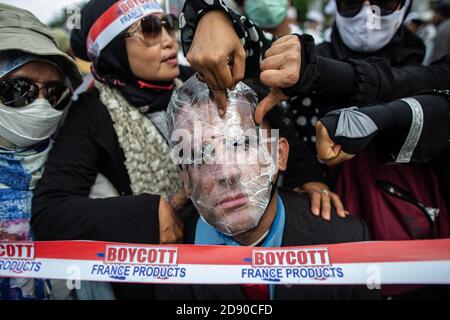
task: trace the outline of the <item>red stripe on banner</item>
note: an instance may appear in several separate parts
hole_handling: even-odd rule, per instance
[[[428,240],[406,241],[373,242],[369,243],[355,243],[344,245],[335,245],[331,246],[330,257],[331,261],[338,263],[347,263],[386,262],[400,262],[423,261],[439,261],[450,260],[450,239],[444,239],[442,240]]]
[[[91,28],[87,39],[91,39],[94,43],[97,38],[99,34],[103,31],[112,23],[119,17],[120,17],[122,13],[118,5],[124,1],[120,0],[111,7],[100,16]]]
[[[258,252],[261,256],[270,251],[268,258],[276,259],[268,262],[275,266],[285,263],[300,261],[300,257],[309,258],[315,256],[317,260],[322,257],[319,253],[323,254],[326,249],[330,264],[392,262],[433,261],[450,261],[450,239],[443,240],[426,240],[353,243],[299,247],[263,248],[221,246],[173,245],[147,245],[83,241],[68,241],[34,242],[34,258],[55,259],[86,260],[104,261],[106,253],[106,247],[125,247],[132,251],[129,255],[136,255],[139,249],[147,249],[141,250],[146,258],[152,252],[161,252],[176,249],[177,264],[204,264],[227,265],[252,265],[253,252]],[[0,244],[14,244],[14,242],[4,242]],[[4,258],[0,251],[0,259]]]
[[[117,19],[128,12],[133,10],[145,4],[156,3],[152,0],[121,0],[117,2],[100,16],[91,28],[88,35],[88,39],[89,39],[94,43],[99,35],[101,33],[110,25]]]
[[[105,253],[106,244],[105,242],[85,241],[53,241],[49,242],[35,242],[35,254],[36,258],[59,259],[84,260],[104,260],[103,254]]]

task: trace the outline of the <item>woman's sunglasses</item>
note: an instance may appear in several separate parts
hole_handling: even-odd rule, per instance
[[[138,35],[147,45],[152,46],[160,43],[162,35],[162,28],[165,28],[169,34],[174,35],[178,28],[178,19],[174,14],[169,14],[161,18],[155,15],[151,15],[147,16],[140,20],[140,27],[137,31],[129,32],[125,33],[125,37],[132,37]]]
[[[337,8],[341,16],[346,17],[354,17],[360,12],[364,2],[368,0],[336,0]],[[372,6],[376,6],[380,8],[380,14],[383,16],[391,14],[395,11],[403,6],[406,0],[371,0],[369,1]]]
[[[30,104],[38,98],[40,91],[45,90],[46,94],[45,97],[55,110],[63,110],[68,104],[71,97],[70,91],[67,86],[60,84],[42,86],[41,89],[35,82],[25,79],[6,79],[4,80],[0,80],[0,99],[1,103],[9,107],[17,108],[24,107]]]

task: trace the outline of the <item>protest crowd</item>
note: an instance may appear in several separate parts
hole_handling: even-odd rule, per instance
[[[32,10],[0,2],[0,300],[120,300],[124,299],[199,300],[312,300],[435,299],[450,298],[450,274],[436,282],[389,283],[375,289],[361,283],[284,285],[271,283],[248,283],[220,285],[228,273],[217,274],[218,283],[135,283],[116,281],[81,281],[81,286],[69,287],[65,279],[46,277],[12,277],[1,273],[13,264],[2,256],[22,256],[32,251],[25,243],[54,242],[55,253],[63,241],[92,241],[123,244],[107,248],[104,261],[117,264],[96,265],[91,274],[125,276],[176,278],[190,275],[181,265],[172,264],[179,251],[170,251],[178,245],[266,248],[285,248],[373,242],[438,241],[450,238],[450,1],[388,0],[233,0],[204,0],[168,1],[146,0],[82,0],[77,26],[53,28],[38,19]],[[268,254],[254,250],[253,268],[242,270],[242,278],[281,278],[276,269],[254,267],[323,263],[324,268],[281,270],[291,277],[343,278],[342,268],[331,266],[324,252],[312,250]],[[40,271],[40,263],[19,261],[23,270]],[[131,249],[124,244],[154,245],[161,249]],[[159,267],[148,270],[137,265],[159,262]],[[442,250],[450,253],[449,242]]]

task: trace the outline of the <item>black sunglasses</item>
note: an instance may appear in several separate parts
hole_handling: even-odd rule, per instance
[[[173,35],[178,29],[178,18],[172,14],[168,14],[161,18],[155,15],[150,15],[145,17],[140,20],[140,30],[130,32],[125,33],[125,37],[132,37],[139,33],[140,31],[143,37],[143,41],[150,45],[156,45],[161,39],[163,26],[167,30],[169,34]]]
[[[368,0],[336,0],[337,7],[338,11],[342,16],[347,17],[353,17],[357,15],[360,11],[364,2]],[[406,0],[371,0],[369,1],[372,6],[376,6],[380,8],[380,14],[383,16],[391,14],[395,11],[403,6]]]
[[[45,90],[46,94],[45,96],[54,109],[59,110],[63,110],[68,104],[71,97],[70,91],[68,87],[62,84],[48,85],[39,87],[36,83],[26,79],[6,79],[4,80],[0,80],[0,100],[5,106],[16,108],[24,107],[30,104],[38,98],[40,91]]]

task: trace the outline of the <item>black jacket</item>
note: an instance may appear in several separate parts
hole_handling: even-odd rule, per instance
[[[308,198],[301,194],[286,190],[278,190],[285,208],[286,220],[282,242],[282,246],[306,246],[310,245],[365,241],[369,241],[369,233],[367,227],[363,221],[355,217],[339,218],[334,211],[330,222],[326,222],[321,218],[313,216],[310,212],[310,203]],[[379,292],[370,290],[365,286],[317,286],[305,285],[291,286],[277,285],[275,291],[275,300],[299,300],[362,299],[375,299],[379,298]],[[157,285],[156,293],[157,299],[220,300],[245,300],[246,296],[242,288],[236,285]],[[186,226],[185,237],[186,243],[194,243],[196,226],[198,215]]]
[[[89,240],[151,244],[159,244],[159,229],[158,220],[159,196],[147,194],[133,196],[130,187],[130,180],[124,164],[124,154],[119,145],[112,121],[107,109],[100,101],[97,89],[84,94],[80,98],[71,108],[65,124],[56,140],[45,167],[45,172],[38,184],[33,197],[31,225],[37,240]],[[117,299],[130,298],[149,299],[153,298],[153,285],[133,285],[113,284]],[[89,195],[98,173],[102,173],[115,187],[121,197],[102,199],[90,199]]]

